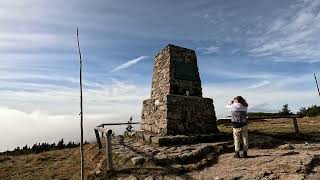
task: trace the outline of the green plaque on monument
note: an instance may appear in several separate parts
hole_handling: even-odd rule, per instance
[[[195,81],[196,80],[195,71],[195,64],[193,63],[186,63],[183,61],[175,61],[175,77],[176,79],[185,80]]]

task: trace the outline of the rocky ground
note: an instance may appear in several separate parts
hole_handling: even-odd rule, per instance
[[[186,146],[172,147],[168,149],[164,149],[160,152],[156,152],[153,158],[162,163],[147,163],[150,159],[140,159],[146,157],[129,152],[118,154],[118,158],[121,156],[128,158],[125,160],[120,160],[121,167],[127,171],[122,171],[103,178],[107,179],[111,178],[118,179],[209,179],[291,179],[320,179],[320,143],[298,142],[282,142],[269,137],[257,136],[259,143],[252,141],[249,153],[249,158],[234,159],[233,155],[232,148],[228,142],[214,143],[204,143],[191,146]],[[136,149],[145,148],[142,146],[138,147],[133,145]],[[114,159],[114,161],[119,163],[119,159]],[[200,151],[203,155],[199,156]],[[123,164],[124,161],[128,164]],[[136,164],[138,161],[139,165]]]
[[[119,141],[119,139],[114,139],[113,154],[113,158],[115,170],[113,173],[105,173],[106,166],[105,162],[106,158],[104,149],[99,150],[97,144],[90,144],[85,146],[86,173],[89,179],[145,179],[149,180],[166,179],[257,179],[320,179],[320,119],[298,119],[301,131],[301,134],[295,134],[291,120],[274,120],[254,121],[249,124],[250,130],[249,136],[250,140],[250,145],[249,158],[245,159],[237,159],[233,158],[233,150],[232,141],[228,140],[212,143],[202,143],[190,145],[183,145],[157,148],[139,143],[129,140]],[[79,179],[80,166],[79,165],[79,148],[74,148],[29,155],[19,156],[0,156],[0,179]],[[223,132],[231,132],[231,127],[227,124],[220,124],[219,129]]]
[[[250,140],[250,147],[249,158],[245,159],[237,159],[233,158],[233,151],[232,140],[228,141],[212,143],[204,143],[166,148],[164,147],[154,149],[136,142],[125,142],[127,147],[117,147],[121,151],[115,160],[121,167],[127,169],[103,178],[126,179],[227,179],[320,179],[320,144],[319,139],[320,127],[320,123],[319,119],[313,118],[305,118],[303,119],[298,119],[301,133],[295,133],[293,128],[292,119],[281,119],[252,121],[249,126],[251,132],[249,136]],[[221,131],[226,133],[231,131],[231,126],[227,123],[218,125]],[[132,167],[138,161],[138,169]]]
[[[298,144],[291,143],[293,144],[285,144],[273,149],[250,149],[249,155],[249,159],[234,159],[232,153],[228,153],[220,155],[217,163],[210,167],[198,172],[193,172],[189,174],[189,177],[196,179],[268,179],[286,179],[290,180],[299,179],[320,179],[320,144],[304,144],[296,143]]]

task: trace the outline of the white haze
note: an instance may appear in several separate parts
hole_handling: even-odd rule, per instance
[[[28,144],[29,145],[40,142],[47,142],[51,143],[56,142],[62,138],[66,141],[79,141],[79,108],[78,89],[67,89],[60,90],[48,90],[39,92],[11,91],[1,92],[0,97],[7,102],[7,106],[0,106],[1,119],[0,134],[0,151],[3,151]],[[94,135],[93,128],[100,123],[125,122],[132,116],[134,121],[140,121],[143,100],[149,98],[150,92],[150,85],[144,86],[135,85],[127,82],[113,81],[112,85],[97,89],[84,90],[84,128],[85,140],[90,141],[94,141]],[[208,84],[203,87],[204,97],[208,97],[213,98],[216,109],[217,117],[223,117],[229,114],[224,105],[235,95],[243,95],[249,102],[251,111],[275,111],[281,108],[283,104],[288,103],[291,108],[295,111],[301,107],[316,103],[315,95],[314,91],[287,91],[271,89],[254,89],[240,88],[236,89],[231,87],[222,86],[218,84]],[[113,126],[112,129],[117,133],[121,133],[125,127]]]

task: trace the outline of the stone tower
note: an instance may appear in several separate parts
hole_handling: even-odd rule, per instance
[[[184,48],[169,44],[159,53],[155,57],[155,62],[153,70],[151,98],[143,101],[142,120],[141,129],[150,133],[158,135],[196,134],[202,134],[217,133],[218,131],[216,124],[216,120],[215,111],[212,99],[202,97],[201,81],[197,64],[197,58],[194,50]]]

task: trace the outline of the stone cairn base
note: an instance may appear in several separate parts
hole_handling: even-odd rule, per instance
[[[162,136],[156,135],[142,131],[135,131],[133,132],[129,132],[124,135],[125,139],[130,139],[138,142],[156,147],[160,147],[175,146],[184,145],[195,144],[204,143],[217,142],[226,141],[232,139],[232,135],[223,133],[205,134],[200,134],[182,135]]]
[[[231,134],[200,135],[182,136],[184,135],[163,137],[148,135],[144,135],[141,131],[129,132],[123,136],[114,136],[112,142],[112,158],[114,171],[108,172],[106,170],[106,159],[102,160],[98,168],[100,170],[95,172],[91,175],[92,179],[109,179],[115,177],[126,177],[131,175],[138,176],[153,177],[157,177],[163,175],[177,175],[199,170],[208,167],[218,162],[219,156],[226,153],[230,153],[234,151],[233,140]],[[265,149],[272,148],[283,142],[268,136],[250,134],[249,148]],[[105,154],[104,148],[97,153],[100,154]],[[104,141],[102,141],[105,147]]]
[[[124,136],[118,136],[113,138],[112,155],[114,167],[117,172],[125,172],[129,174],[134,172],[131,171],[150,169],[165,172],[184,173],[189,172],[207,167],[216,162],[220,154],[226,153],[234,151],[233,142],[231,134],[211,135],[196,135],[188,137],[184,136],[151,137],[148,135],[143,135],[142,132],[137,131],[128,133]],[[262,136],[261,137],[255,136],[254,141],[250,141],[250,148],[256,147],[259,148],[266,148],[274,146],[276,143],[273,138]],[[194,143],[195,139],[203,142]],[[149,139],[149,141],[144,141],[143,138]],[[180,144],[176,143],[180,140]]]
[[[232,149],[232,142],[230,136],[223,134],[217,135],[217,134],[185,136],[184,135],[172,136],[153,136],[149,134],[145,134],[140,131],[127,133],[123,136],[115,137],[113,141],[113,161],[116,168],[140,167],[151,167],[166,170],[172,170],[182,172],[192,171],[208,165],[216,160],[217,154],[228,151],[226,149]]]

